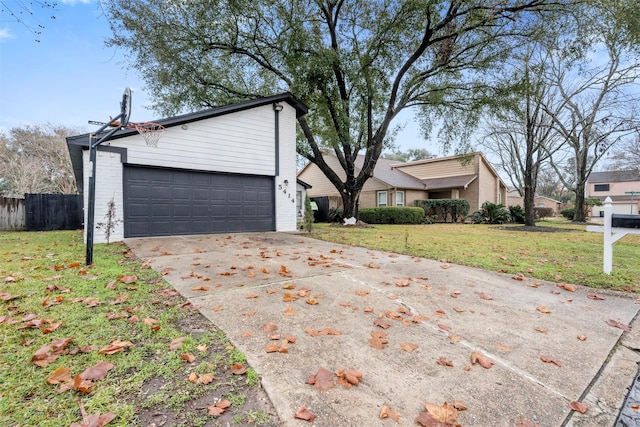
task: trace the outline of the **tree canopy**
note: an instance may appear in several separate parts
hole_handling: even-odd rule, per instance
[[[176,0],[110,0],[105,4],[114,34],[108,43],[126,48],[130,53],[131,65],[141,72],[157,104],[157,110],[164,114],[197,109],[288,91],[310,107],[310,113],[298,119],[299,129],[298,152],[321,169],[342,196],[345,216],[353,216],[361,188],[370,177],[386,143],[393,120],[402,109],[417,108],[427,126],[437,111],[460,112],[448,125],[463,136],[476,120],[481,106],[500,96],[493,77],[496,66],[507,58],[512,48],[532,36],[540,17],[572,0],[374,0],[365,2],[353,0],[237,0],[202,2],[187,2]],[[334,152],[343,170],[334,171],[325,162],[322,154],[327,151]],[[360,152],[365,162],[356,174],[354,162]]]

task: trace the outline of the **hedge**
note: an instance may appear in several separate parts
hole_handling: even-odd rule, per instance
[[[449,217],[452,222],[464,221],[468,214],[470,209],[470,205],[468,201],[464,199],[428,199],[426,200],[417,200],[414,202],[416,206],[423,208],[427,217],[435,216],[444,222],[448,222]]]
[[[360,208],[358,212],[360,221],[370,224],[419,224],[424,222],[425,218],[425,213],[424,209],[416,207],[379,207],[377,208]]]

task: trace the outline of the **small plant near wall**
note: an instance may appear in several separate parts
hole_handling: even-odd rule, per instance
[[[117,225],[123,221],[118,219],[116,215],[116,205],[113,197],[107,204],[108,209],[105,215],[106,222],[101,222],[96,224],[96,228],[104,231],[107,242],[109,245],[111,236],[115,231]]]
[[[313,212],[310,199],[308,195],[305,196],[305,200],[304,217],[303,216],[304,224],[304,228],[308,231],[306,232],[311,233],[313,227],[314,217],[314,212]]]

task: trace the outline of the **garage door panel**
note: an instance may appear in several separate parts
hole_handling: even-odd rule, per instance
[[[125,237],[132,237],[258,231],[271,231],[275,229],[275,198],[273,177],[211,173],[125,165],[124,187],[125,203],[124,209],[125,229]]]

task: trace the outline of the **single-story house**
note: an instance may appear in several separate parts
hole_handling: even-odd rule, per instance
[[[393,160],[379,158],[372,177],[364,184],[359,201],[359,207],[406,206],[415,206],[415,200],[434,199],[465,199],[469,201],[471,212],[479,210],[484,202],[502,204],[506,202],[507,188],[505,184],[483,154],[478,152],[470,154],[428,159],[404,163]],[[315,164],[309,162],[298,174],[298,178],[312,185],[312,189],[307,189],[307,194],[317,202],[320,209],[326,205],[326,209],[342,206],[342,200],[337,190]],[[327,152],[324,159],[343,180],[345,174],[334,154]],[[359,173],[364,157],[359,155],[356,160],[356,174]]]
[[[165,129],[156,147],[147,146],[142,136],[132,129],[121,130],[98,147],[96,164],[95,229],[95,243],[106,242],[106,237],[99,224],[104,223],[110,200],[114,199],[116,228],[110,237],[111,242],[133,237],[264,231],[292,231],[296,229],[296,118],[307,113],[307,107],[288,93],[276,95],[158,120]],[[89,156],[89,133],[66,138],[78,187],[84,195],[85,225],[88,199],[88,184],[91,171]]]
[[[603,203],[607,196],[612,199],[613,205],[613,212],[617,214],[638,214],[640,211],[640,171],[634,170],[625,170],[621,171],[592,172],[588,179],[586,193],[586,197],[599,197]],[[604,213],[604,206],[592,206],[591,213],[591,217],[601,217]]]
[[[553,211],[553,215],[556,216],[560,215],[560,211],[562,208],[562,202],[555,199],[544,196],[534,196],[534,207],[545,208],[551,208]],[[507,206],[517,206],[524,207],[524,202],[523,198],[519,193],[517,189],[512,189],[508,191],[507,198]]]

